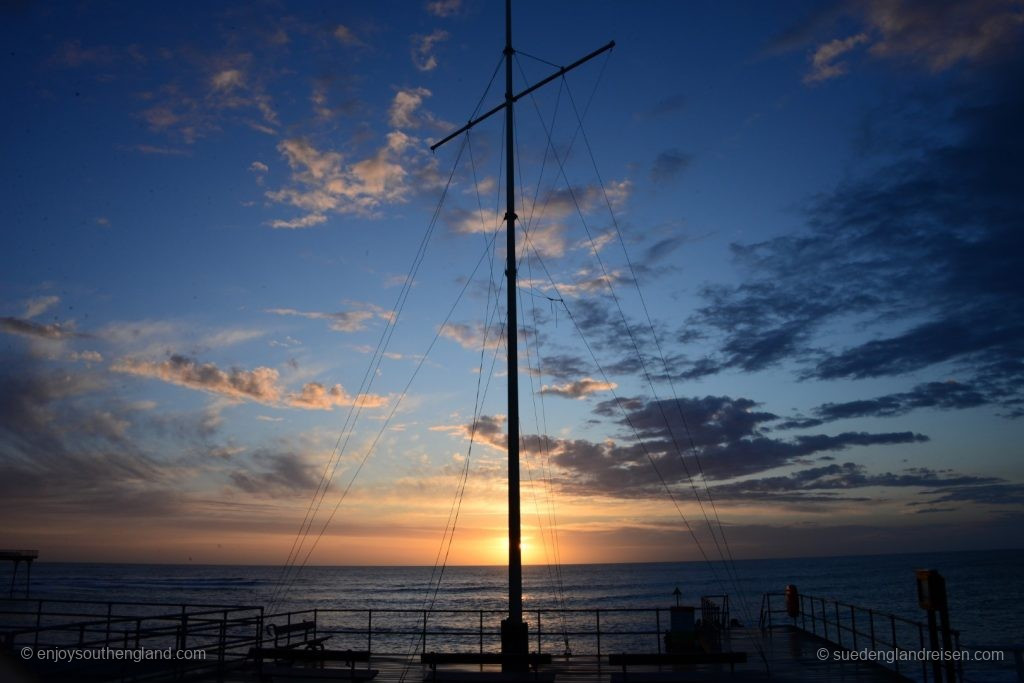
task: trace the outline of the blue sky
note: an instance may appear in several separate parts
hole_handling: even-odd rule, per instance
[[[314,530],[338,507],[308,560],[317,563],[431,563],[453,504],[462,504],[451,557],[462,564],[503,562],[505,358],[493,302],[503,269],[501,115],[431,153],[429,145],[502,98],[502,75],[487,89],[504,43],[502,3],[441,0],[416,3],[24,4],[5,9],[2,193],[0,466],[5,545],[40,547],[49,559],[282,563],[324,472],[332,472]],[[525,560],[602,561],[696,559],[724,535],[737,557],[1011,546],[1024,495],[1020,458],[1022,349],[1020,72],[1020,2],[926,3],[879,0],[865,3],[518,3],[514,20],[516,90],[614,39],[617,47],[517,103],[523,428]]]

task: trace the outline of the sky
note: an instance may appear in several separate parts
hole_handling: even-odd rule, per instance
[[[494,116],[432,152],[432,143],[503,100],[504,6],[485,0],[407,2],[4,3],[3,22],[0,308],[0,547],[41,549],[41,560],[221,564],[499,564],[505,561],[507,378],[504,332],[504,116]],[[1024,279],[1022,275],[1024,2],[529,2],[514,7],[515,92],[614,39],[617,46],[515,103],[523,561],[530,563],[665,561],[1020,547],[1024,505]]]

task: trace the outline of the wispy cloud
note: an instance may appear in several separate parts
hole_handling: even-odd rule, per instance
[[[426,10],[433,15],[440,17],[447,17],[456,14],[461,10],[462,0],[432,0],[426,3]]]
[[[437,67],[438,63],[435,53],[436,46],[449,38],[448,32],[441,29],[438,29],[427,35],[413,35],[411,39],[412,44],[411,55],[414,66],[421,71],[432,71]]]
[[[60,301],[60,297],[52,295],[29,299],[25,304],[23,318],[30,319],[40,315],[54,306]]]
[[[386,404],[387,398],[371,395],[351,396],[339,384],[329,388],[319,383],[311,382],[303,385],[298,392],[290,393],[281,386],[279,371],[266,367],[258,367],[251,370],[236,368],[224,370],[211,363],[201,363],[192,358],[175,354],[164,361],[158,362],[135,358],[122,358],[111,365],[111,371],[158,379],[173,384],[203,391],[235,400],[251,401],[267,405],[319,410],[330,410],[334,407],[353,405],[357,400],[366,407],[379,407]]]
[[[339,23],[333,31],[332,34],[338,42],[347,47],[357,47],[365,45],[355,34],[350,27]]]
[[[422,87],[417,88],[399,90],[395,95],[389,110],[389,124],[395,128],[414,128],[419,126],[420,122],[415,113],[421,106],[424,98],[431,96],[431,91]]]
[[[280,308],[266,309],[267,313],[278,315],[302,317],[309,319],[329,321],[330,329],[341,332],[356,332],[366,329],[366,323],[376,317],[387,320],[391,318],[391,312],[377,306],[367,305],[365,309],[359,310],[332,312],[304,311],[288,308]]]
[[[607,391],[614,389],[618,387],[616,383],[597,380],[587,377],[582,379],[562,384],[548,385],[544,385],[538,393],[558,396],[575,399],[582,399],[595,393]]]
[[[268,191],[265,196],[272,201],[294,206],[307,212],[305,216],[290,220],[272,221],[271,226],[281,228],[307,227],[324,222],[326,212],[368,215],[384,203],[403,202],[412,190],[408,182],[409,172],[405,169],[403,156],[413,139],[398,130],[387,135],[387,141],[374,155],[352,163],[345,163],[339,152],[318,150],[307,139],[295,138],[283,140],[277,147],[292,169],[292,185],[278,190]]]
[[[28,337],[52,340],[62,340],[83,337],[87,335],[76,332],[71,324],[67,323],[63,324],[57,323],[44,324],[29,320],[13,317],[0,317],[0,332]]]
[[[859,45],[868,42],[869,38],[864,32],[844,39],[835,39],[818,47],[811,57],[811,69],[803,78],[804,84],[814,84],[837,77],[847,72],[847,66],[838,60],[845,54],[849,52]]]

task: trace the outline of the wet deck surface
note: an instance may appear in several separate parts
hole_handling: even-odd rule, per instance
[[[525,683],[536,680],[541,682],[554,680],[566,683],[654,683],[710,681],[771,681],[777,683],[798,683],[825,681],[852,683],[890,683],[904,679],[889,670],[875,664],[830,661],[818,659],[818,649],[824,647],[834,650],[833,646],[802,632],[786,628],[765,634],[755,629],[747,630],[733,629],[722,649],[747,652],[748,662],[734,666],[715,664],[681,667],[631,666],[624,673],[622,667],[612,667],[607,664],[607,657],[579,656],[568,659],[556,657],[550,666],[544,667],[537,678],[530,674],[502,675],[498,666],[448,666],[438,668],[438,682],[465,683],[476,681],[491,683]],[[376,656],[370,666],[380,672],[373,681],[381,683],[420,683],[430,676],[430,669],[420,664],[418,655],[410,661],[399,657]],[[302,681],[302,675],[296,670],[295,676],[279,680]],[[315,674],[306,680],[325,680]],[[231,680],[254,680],[239,677]]]

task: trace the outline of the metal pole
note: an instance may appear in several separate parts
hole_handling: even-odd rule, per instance
[[[509,610],[507,638],[503,638],[503,654],[527,654],[528,644],[522,633],[522,589],[520,487],[519,466],[519,417],[518,394],[516,256],[514,180],[515,172],[514,152],[513,79],[512,59],[514,54],[511,35],[511,0],[506,0],[506,44],[504,49],[506,82],[505,103],[506,125],[506,182],[507,208],[505,216],[506,228],[507,326],[506,324],[508,383],[508,462]]]

